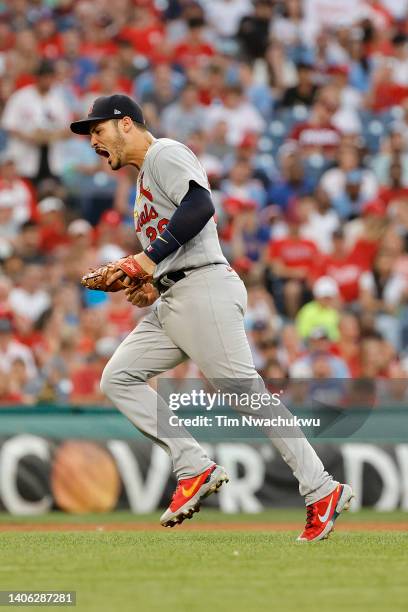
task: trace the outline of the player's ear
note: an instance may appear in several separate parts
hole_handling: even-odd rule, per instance
[[[122,128],[125,133],[128,133],[131,129],[133,125],[133,122],[131,118],[127,116],[124,116],[120,121],[122,125]]]

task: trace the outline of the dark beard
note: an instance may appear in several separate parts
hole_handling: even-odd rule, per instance
[[[111,163],[110,165],[112,170],[116,171],[117,170],[121,169],[122,165],[120,157],[120,153],[119,155],[118,153],[117,160],[114,165]]]
[[[122,152],[124,148],[125,144],[125,140],[119,132],[117,125],[116,124],[117,133],[117,137],[114,144],[113,149],[117,161],[113,165],[111,162],[111,167],[114,171],[118,170],[122,168]]]

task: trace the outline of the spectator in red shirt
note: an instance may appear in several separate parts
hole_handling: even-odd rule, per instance
[[[15,36],[15,43],[11,52],[13,56],[15,88],[16,89],[35,83],[34,73],[39,64],[41,56],[38,51],[38,43],[35,35],[32,29],[24,28],[17,32]]]
[[[323,154],[325,157],[334,158],[338,146],[340,142],[340,133],[336,127],[330,122],[335,109],[330,101],[321,91],[312,108],[311,114],[309,118],[306,122],[295,125],[290,138],[298,142],[305,157],[308,157],[316,153]]]
[[[202,18],[192,18],[188,20],[188,32],[186,37],[175,47],[173,60],[182,67],[186,69],[205,65],[215,53],[214,48],[203,38],[203,31],[205,23]]]
[[[217,63],[210,63],[206,68],[205,73],[205,77],[199,85],[200,89],[199,93],[200,101],[203,105],[208,106],[215,100],[223,98],[225,87],[225,68]]]
[[[117,45],[112,39],[111,33],[104,20],[97,16],[89,18],[89,21],[83,29],[85,34],[85,38],[81,46],[81,55],[89,58],[97,62],[109,55],[114,55],[117,50]]]
[[[62,43],[61,36],[57,30],[57,23],[55,19],[53,19],[51,11],[48,9],[44,9],[44,10],[35,23],[34,28],[37,38],[40,54],[44,57],[50,60],[54,60],[61,56],[62,50]]]
[[[132,22],[121,30],[119,35],[122,40],[127,40],[132,43],[135,52],[140,55],[148,59],[152,59],[165,41],[163,26],[157,18],[153,11],[148,6],[138,6],[134,8],[134,18]]]
[[[82,100],[84,107],[88,108],[96,97],[110,95],[112,91],[129,95],[131,87],[131,83],[129,80],[121,78],[117,69],[116,62],[112,62],[109,60],[105,60],[100,71],[89,79],[89,90]]]
[[[373,82],[372,89],[370,93],[371,103],[371,107],[374,112],[381,112],[399,104],[408,96],[408,87],[398,84],[393,81],[393,73],[392,64],[384,62],[377,69],[373,77]]]
[[[64,204],[62,200],[56,197],[49,196],[40,201],[38,206],[40,231],[41,237],[41,251],[44,253],[52,253],[58,247],[68,243],[64,218]]]
[[[292,320],[304,302],[311,298],[309,284],[316,261],[319,257],[319,250],[314,242],[300,236],[300,225],[298,217],[294,214],[288,218],[288,236],[283,238],[271,241],[267,255],[269,269],[268,273],[268,288],[276,300],[278,309]]]
[[[113,337],[103,337],[98,340],[95,345],[95,351],[89,355],[86,363],[74,370],[71,377],[72,387],[70,402],[79,405],[86,405],[105,404],[107,400],[100,389],[100,379],[105,366],[119,344]]]
[[[333,232],[333,249],[332,253],[324,258],[317,276],[327,275],[335,279],[337,283],[343,301],[350,304],[359,298],[359,281],[362,273],[369,269],[370,262],[362,246],[359,241],[350,250],[347,246],[343,230],[340,228]]]
[[[80,405],[92,405],[101,404],[104,399],[99,387],[99,383],[106,360],[101,364],[99,358],[91,356],[89,359],[88,363],[81,366],[71,376],[72,390],[70,397],[70,403]]]

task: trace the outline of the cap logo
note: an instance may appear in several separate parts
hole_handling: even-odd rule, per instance
[[[94,106],[94,101],[89,108],[88,111],[88,116],[92,114]]]
[[[123,113],[119,110],[115,108],[114,111],[115,116],[117,114],[121,114]]]

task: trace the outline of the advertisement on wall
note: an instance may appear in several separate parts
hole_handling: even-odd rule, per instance
[[[70,439],[59,440],[37,435],[23,433],[0,438],[0,509],[18,515],[43,514],[55,509],[78,513],[119,510],[127,509],[135,513],[147,513],[166,506],[174,488],[174,483],[169,458],[163,450],[142,439],[129,440],[113,439],[100,440]],[[208,500],[208,505],[227,513],[258,512],[271,507],[299,507],[303,503],[298,494],[296,482],[289,470],[270,443],[241,441],[206,444],[206,449],[216,461],[225,467],[230,476],[230,484]],[[319,444],[317,450],[327,469],[339,480],[351,484],[355,494],[354,511],[367,506],[382,511],[398,509],[408,510],[408,444],[345,443],[341,444]]]

